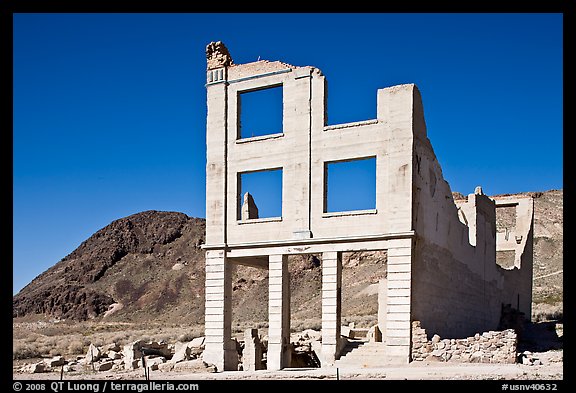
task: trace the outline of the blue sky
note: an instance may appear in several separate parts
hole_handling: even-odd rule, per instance
[[[89,236],[116,219],[145,210],[179,211],[195,217],[205,217],[205,46],[211,41],[221,40],[227,45],[236,64],[260,60],[279,60],[299,66],[312,65],[321,69],[328,79],[328,124],[376,118],[376,89],[403,83],[417,83],[422,95],[429,137],[452,190],[468,194],[479,184],[488,195],[563,188],[563,35],[563,14],[84,14],[14,14],[13,85],[13,294],[76,248]]]

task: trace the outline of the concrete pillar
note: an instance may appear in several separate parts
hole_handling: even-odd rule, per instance
[[[226,193],[227,153],[227,144],[228,122],[226,109],[228,100],[227,85],[223,80],[215,84],[208,84],[207,91],[206,159],[206,245],[222,245],[226,243],[226,207],[228,203]],[[235,220],[236,214],[231,218]]]
[[[233,353],[237,350],[232,348],[231,331],[231,324],[232,314],[231,310],[232,280],[232,269],[233,265],[227,261],[224,250],[208,250],[206,253],[206,289],[205,312],[205,350],[203,354],[203,358],[206,362],[216,365],[218,371],[233,370],[237,370],[237,354]]]
[[[267,370],[279,370],[290,365],[290,357],[291,353],[290,348],[290,285],[287,255],[269,255],[269,328],[268,337]]]
[[[243,203],[241,209],[241,220],[255,219],[259,218],[258,209],[251,194],[246,192],[243,197]]]
[[[386,333],[387,311],[387,297],[388,293],[387,280],[385,279],[380,279],[378,286],[378,327],[382,335],[381,341],[385,342],[384,340]]]
[[[382,331],[383,335],[383,340],[386,344],[387,362],[405,364],[410,361],[411,353],[411,279],[412,257],[412,248],[411,239],[406,239],[399,241],[397,247],[388,249],[387,264],[388,264],[387,283],[386,310],[386,321],[385,330]]]
[[[244,331],[244,343],[245,345],[243,351],[243,371],[254,371],[262,369],[262,346],[258,334],[258,330],[250,328]]]
[[[324,252],[322,258],[322,339],[321,366],[333,365],[340,351],[341,319],[341,292],[342,270],[341,252]]]

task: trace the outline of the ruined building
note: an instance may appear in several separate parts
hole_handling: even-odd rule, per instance
[[[368,250],[387,250],[387,279],[380,298],[378,319],[388,363],[406,363],[411,361],[411,327],[414,320],[430,335],[437,334],[444,337],[462,337],[498,327],[503,307],[509,305],[523,312],[529,318],[531,314],[532,274],[533,199],[489,198],[479,187],[464,200],[455,202],[427,135],[420,93],[413,83],[378,89],[377,94],[377,117],[371,120],[327,126],[326,79],[319,69],[309,66],[299,67],[276,61],[260,61],[235,65],[226,47],[220,41],[207,46],[207,111],[206,257],[205,360],[216,365],[219,371],[236,369],[236,347],[231,338],[231,270],[237,263],[269,270],[269,334],[267,364],[269,371],[289,367],[290,299],[287,255],[317,253],[322,256],[322,342],[319,356],[322,366],[334,364],[342,350],[341,325],[341,252]],[[376,169],[375,207],[371,209],[333,212],[327,210],[327,167],[331,164],[373,159]],[[268,134],[252,136],[241,124],[244,98],[265,89],[280,89],[282,126]],[[270,170],[281,171],[281,214],[276,217],[260,217],[252,196],[242,192],[242,175]],[[512,214],[514,225],[499,232],[496,227],[496,213],[501,207]],[[504,268],[497,263],[497,253],[508,261]]]

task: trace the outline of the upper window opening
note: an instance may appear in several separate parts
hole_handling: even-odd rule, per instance
[[[238,95],[239,121],[238,127],[240,139],[255,137],[266,135],[281,133],[283,132],[283,90],[281,85],[257,90],[242,92]]]
[[[278,217],[282,217],[282,168],[277,169],[270,169],[259,171],[247,172],[239,173],[238,178],[239,185],[238,186],[239,193],[238,198],[238,220],[244,220]]]
[[[325,187],[324,210],[325,213],[376,209],[376,157],[367,157],[358,159],[325,163]]]

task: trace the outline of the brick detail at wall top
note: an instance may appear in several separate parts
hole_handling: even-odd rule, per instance
[[[509,329],[502,331],[491,331],[475,334],[475,336],[461,339],[443,339],[436,334],[429,341],[426,332],[421,326],[419,321],[412,321],[412,359],[415,361],[436,361],[460,363],[516,363],[517,339],[517,334],[513,329]]]

